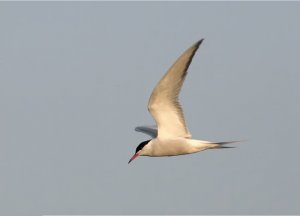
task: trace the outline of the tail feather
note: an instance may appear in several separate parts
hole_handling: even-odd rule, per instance
[[[214,144],[224,145],[229,144],[243,142],[241,141],[226,141],[224,142],[215,142]]]
[[[218,147],[214,147],[217,148],[237,148],[234,146],[216,146]]]
[[[224,146],[224,145],[236,143],[240,142],[242,141],[227,141],[225,142],[214,142],[210,143],[214,145],[213,146],[212,148],[218,149],[229,148],[236,148],[233,146]]]

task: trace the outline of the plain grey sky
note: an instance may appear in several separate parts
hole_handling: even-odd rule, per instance
[[[299,86],[300,76],[300,2],[74,2],[0,2],[0,173],[0,215],[13,216],[27,216],[47,214],[300,214],[300,156],[300,115]],[[149,96],[155,84],[183,51],[201,38],[205,39],[193,60],[180,97],[189,128],[194,138],[220,141],[224,140],[247,139],[238,148],[227,150],[213,150],[186,156],[159,158],[140,157],[128,166],[128,160],[139,143],[149,138],[145,135],[134,132],[134,126],[154,123],[146,107]]]

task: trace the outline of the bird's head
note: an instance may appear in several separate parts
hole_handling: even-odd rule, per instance
[[[139,156],[145,156],[149,155],[150,151],[150,147],[149,142],[150,144],[151,140],[147,140],[142,142],[137,146],[135,153],[131,158],[128,163],[128,164],[132,161]]]

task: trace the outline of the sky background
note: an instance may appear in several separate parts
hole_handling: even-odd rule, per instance
[[[300,156],[300,97],[300,27],[300,2],[76,2],[0,2],[0,215],[13,216],[27,216],[47,214],[300,214]],[[137,145],[150,137],[133,131],[135,126],[155,123],[147,110],[148,99],[154,86],[181,53],[200,38],[206,38],[194,58],[180,96],[187,123],[194,138],[217,141],[246,139],[236,149],[212,150],[186,156],[159,158],[140,157],[131,164],[127,164]]]

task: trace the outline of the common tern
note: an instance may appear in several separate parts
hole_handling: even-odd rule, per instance
[[[192,139],[189,131],[185,122],[184,115],[178,99],[179,94],[187,73],[188,68],[195,54],[203,40],[201,39],[185,51],[176,61],[158,83],[152,92],[148,104],[148,109],[155,121],[157,126],[140,126],[135,128],[135,130],[149,135],[153,138],[151,139],[140,143],[137,147],[135,153],[128,162],[129,163],[139,156],[161,157],[164,156],[174,156],[194,153],[209,149],[234,148],[229,146],[223,146],[227,144],[239,142],[239,141],[215,142]]]

